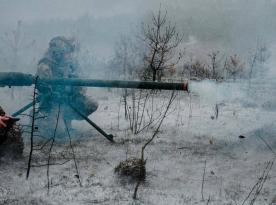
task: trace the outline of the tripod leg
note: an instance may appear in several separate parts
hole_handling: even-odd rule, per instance
[[[72,143],[72,141],[70,133],[67,122],[68,121],[64,120],[64,124],[67,132],[67,134],[69,138],[70,146],[73,156],[74,164],[75,164],[76,174],[77,177],[80,185],[82,188],[82,185],[79,172],[76,160],[74,149]]]
[[[15,117],[21,114],[27,110],[32,107],[33,103],[34,102],[30,102],[30,103],[26,105],[14,113],[13,112],[12,117]],[[36,103],[39,103],[40,101],[39,97],[36,101]]]
[[[113,137],[113,135],[112,134],[108,134],[103,130],[96,124],[83,114],[77,109],[71,105],[69,106],[80,116],[84,119],[91,125],[99,132],[110,141],[113,142],[114,142]]]

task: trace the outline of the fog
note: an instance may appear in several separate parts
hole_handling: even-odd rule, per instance
[[[168,17],[171,22],[175,22],[179,31],[184,35],[184,47],[191,37],[198,40],[201,50],[222,49],[226,52],[233,53],[239,53],[246,57],[250,51],[256,47],[256,42],[260,39],[269,45],[275,40],[276,26],[275,18],[276,2],[272,0],[266,0],[262,1],[254,0],[249,1],[247,0],[211,0],[207,1],[203,0],[184,0],[162,1],[152,0],[148,1],[144,0],[140,1],[128,0],[110,1],[84,0],[80,1],[68,0],[62,0],[58,1],[52,0],[45,1],[41,0],[1,0],[0,3],[0,61],[1,69],[11,70],[12,52],[9,44],[13,41],[13,32],[17,27],[17,23],[21,21],[20,34],[20,42],[18,49],[17,67],[22,71],[35,72],[36,63],[46,50],[50,39],[56,36],[60,36],[73,37],[79,41],[81,50],[87,54],[89,58],[94,59],[90,66],[99,67],[103,67],[103,63],[107,61],[114,54],[114,45],[122,35],[130,37],[136,36],[141,30],[141,24],[149,21],[152,14],[160,8],[168,11]],[[207,43],[207,47],[201,47]]]
[[[247,204],[276,204],[276,190],[275,173],[276,121],[276,0],[0,0],[0,72],[17,72],[37,74],[39,61],[52,67],[56,61],[51,59],[56,57],[60,68],[55,74],[64,76],[96,79],[145,80],[152,80],[150,62],[152,52],[150,44],[143,29],[152,24],[152,16],[157,14],[159,10],[166,14],[167,21],[183,38],[172,53],[160,68],[165,70],[156,81],[169,82],[188,83],[190,92],[173,92],[174,96],[169,91],[145,92],[135,89],[88,88],[84,90],[69,86],[57,86],[56,90],[49,85],[45,92],[42,83],[37,95],[47,97],[22,114],[18,123],[22,126],[24,150],[18,161],[8,160],[0,155],[0,204],[131,204],[212,204],[216,205]],[[114,174],[114,168],[125,159],[140,156],[142,151],[150,142],[145,154],[147,179],[140,184],[138,200],[132,201],[132,195],[135,184]],[[17,87],[0,87],[0,106],[10,115],[30,102],[34,102],[35,86]],[[82,118],[76,118],[70,113],[75,102],[77,108],[85,110],[94,107],[86,116],[108,133],[114,135],[115,143],[109,143],[92,127]],[[70,45],[65,49],[76,52],[58,56],[56,52],[49,49],[49,42],[56,36],[63,36],[69,39],[74,39],[74,46]],[[25,175],[28,158],[32,167],[30,177],[27,181]],[[32,136],[35,140],[33,159],[31,153],[32,147]],[[71,123],[69,129],[65,126],[67,120]],[[166,102],[170,102],[165,112]],[[5,145],[0,144],[0,151]],[[39,68],[43,71],[45,64]],[[147,75],[147,79],[141,73]]]
[[[63,36],[76,39],[79,43],[80,48],[78,58],[82,72],[81,76],[96,78],[120,78],[118,71],[121,65],[116,66],[112,63],[121,38],[137,39],[138,45],[143,24],[150,22],[153,14],[160,9],[168,12],[167,16],[169,21],[176,25],[178,32],[184,37],[179,49],[185,49],[184,61],[179,64],[177,69],[181,70],[183,65],[191,59],[197,59],[205,64],[209,64],[208,54],[215,50],[219,50],[221,58],[226,58],[237,53],[243,62],[248,63],[250,57],[260,42],[266,46],[271,57],[265,64],[256,68],[255,79],[261,75],[271,79],[275,74],[275,60],[276,8],[276,1],[272,0],[219,0],[174,0],[170,1],[146,0],[137,1],[133,0],[120,0],[116,1],[108,0],[103,1],[95,0],[84,0],[80,1],[68,0],[62,0],[58,1],[52,0],[45,1],[41,0],[0,0],[0,71],[9,71],[25,72],[35,74],[38,62],[47,50],[49,41],[56,36]],[[16,33],[18,39],[15,45],[15,39]],[[107,72],[113,74],[107,77]]]
[[[266,46],[271,57],[262,66],[258,65],[255,69],[255,78],[263,76],[270,80],[275,74],[275,59],[276,11],[276,1],[272,0],[219,0],[174,0],[168,1],[148,0],[120,0],[116,1],[110,0],[84,0],[80,1],[68,0],[57,1],[53,0],[0,0],[0,71],[14,71],[35,74],[38,62],[47,50],[49,41],[56,36],[63,36],[76,39],[79,43],[80,50],[78,56],[81,72],[80,76],[95,78],[119,78],[120,64],[116,66],[113,62],[116,57],[116,50],[122,38],[135,39],[136,43],[143,45],[140,37],[143,24],[150,22],[152,16],[160,9],[168,12],[167,17],[170,22],[176,25],[177,31],[184,37],[179,49],[185,50],[184,59],[176,68],[181,71],[184,64],[195,58],[206,65],[210,64],[208,55],[215,50],[220,50],[220,58],[226,58],[237,53],[248,68],[248,60],[260,42]],[[142,55],[138,61],[138,67],[142,64]],[[203,96],[203,84],[198,90]],[[133,56],[140,54],[135,50]],[[17,34],[17,42],[15,39]]]

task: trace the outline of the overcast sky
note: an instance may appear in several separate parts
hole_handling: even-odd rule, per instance
[[[0,0],[0,25],[8,25],[15,24],[19,20],[26,22],[33,22],[39,20],[46,20],[60,18],[77,18],[87,14],[97,17],[108,16],[112,16],[118,14],[122,14],[143,15],[145,12],[158,8],[161,3],[163,8],[171,7],[181,7],[184,9],[193,9],[196,7],[206,7],[215,5],[219,7],[223,5],[222,2],[239,2],[240,0],[165,0]],[[271,1],[276,1],[276,0],[260,0],[260,2]],[[252,3],[252,5],[259,6],[255,3]],[[248,0],[249,4],[252,1]],[[242,1],[246,3],[246,0]]]
[[[128,13],[135,14],[142,13],[148,5],[146,0],[0,0],[0,23],[3,25],[7,25],[16,23],[16,21],[21,20],[25,22],[31,22],[39,20],[46,20],[58,18],[77,18],[86,14],[93,15],[97,17],[106,16],[110,16],[118,14],[124,14]]]
[[[199,35],[203,33],[205,38],[210,39],[210,35],[215,37],[224,35],[226,40],[230,36],[238,44],[248,39],[248,33],[254,40],[256,36],[260,36],[265,39],[274,38],[274,34],[276,29],[275,24],[275,16],[273,8],[269,10],[265,5],[266,2],[275,2],[276,0],[0,0],[0,34],[15,28],[18,20],[23,21],[24,25],[38,21],[46,21],[54,19],[76,19],[86,15],[98,17],[110,17],[120,14],[124,15],[126,21],[130,17],[134,16],[141,17],[140,22],[145,21],[148,11],[157,11],[160,6],[168,11],[170,19],[177,22],[180,30],[184,31],[187,36],[191,35],[203,37]],[[105,25],[101,26],[111,27],[110,23],[105,21]],[[122,28],[119,25],[118,30]]]

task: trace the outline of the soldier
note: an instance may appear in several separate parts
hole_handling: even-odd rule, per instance
[[[40,112],[47,117],[51,116],[55,118],[58,106],[59,104],[62,110],[62,114],[64,121],[68,122],[68,126],[71,127],[71,120],[75,119],[80,120],[81,118],[77,115],[74,112],[70,107],[69,104],[74,107],[87,116],[96,111],[98,106],[97,102],[91,99],[86,96],[86,89],[81,87],[62,86],[58,86],[40,85],[38,89],[41,99],[39,107]],[[40,78],[78,78],[79,68],[77,61],[74,55],[76,48],[74,40],[68,39],[64,37],[59,36],[52,39],[49,44],[49,47],[43,58],[39,61],[38,65],[37,74]],[[50,114],[55,112],[55,115]]]
[[[21,156],[23,151],[24,145],[20,128],[16,125],[15,124],[10,122],[11,117],[6,115],[3,109],[0,106],[0,158],[5,156],[6,157],[10,157],[17,158]]]

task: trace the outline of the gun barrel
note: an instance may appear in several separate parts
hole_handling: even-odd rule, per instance
[[[71,86],[95,87],[102,87],[125,88],[144,89],[167,90],[181,90],[188,91],[188,82],[182,83],[159,82],[139,81],[133,81],[111,80],[106,80],[88,79],[66,78],[54,78],[52,79],[39,79],[38,84],[58,85]],[[35,77],[31,75],[27,74],[19,73],[0,73],[0,86],[29,86],[35,83]]]
[[[176,83],[160,82],[138,81],[133,81],[111,80],[107,80],[85,79],[41,79],[40,81],[41,83],[45,83],[51,85],[67,85],[74,86],[95,87],[103,87],[124,88],[145,89],[166,90],[181,90],[188,91],[188,83]]]
[[[0,87],[7,86],[31,86],[34,82],[34,76],[33,76],[30,74],[26,74],[18,72],[0,72]]]

